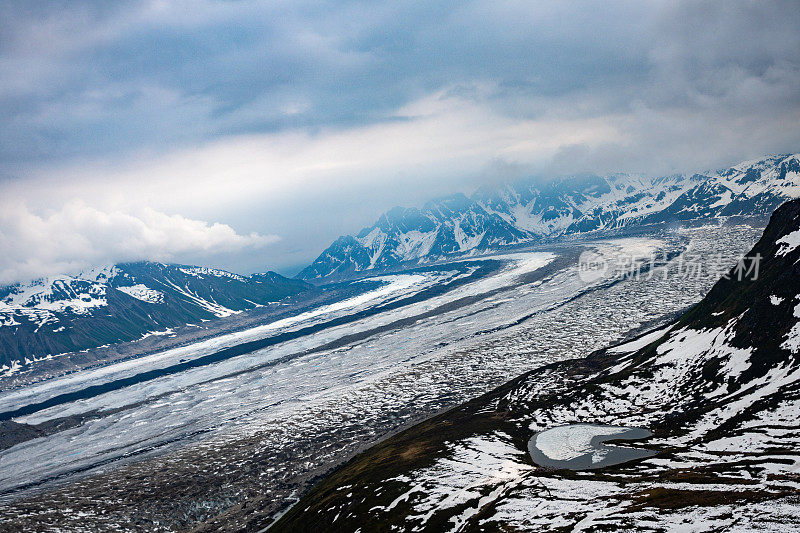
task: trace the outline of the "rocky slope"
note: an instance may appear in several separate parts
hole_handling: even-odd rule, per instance
[[[139,338],[145,335],[162,333],[170,328],[230,315],[310,289],[310,285],[302,281],[288,279],[273,272],[244,276],[208,268],[147,262],[122,264],[88,271],[76,276],[60,276],[0,288],[0,374],[10,372],[28,360]]]
[[[746,530],[793,530],[800,526],[800,427],[797,422],[800,389],[800,200],[794,200],[777,209],[762,237],[745,259],[720,280],[703,300],[673,324],[588,357],[555,364],[527,373],[494,391],[394,436],[356,457],[320,483],[272,527],[272,531],[407,531],[600,531],[611,530],[672,531],[682,527],[693,531]],[[550,469],[535,464],[528,452],[529,441],[539,430],[582,423],[647,428],[654,435],[638,445],[656,452],[653,457],[593,470]],[[575,453],[575,442],[564,442],[552,455]]]
[[[649,178],[642,176],[622,175],[577,177],[558,180],[542,187],[527,183],[480,189],[469,198],[461,195],[430,202],[422,208],[395,208],[381,216],[377,222],[356,235],[340,237],[297,277],[303,279],[313,279],[395,267],[402,264],[434,261],[451,256],[485,251],[508,245],[591,231],[674,221],[733,216],[766,216],[785,200],[800,196],[800,153],[744,162],[730,169],[699,174]]]

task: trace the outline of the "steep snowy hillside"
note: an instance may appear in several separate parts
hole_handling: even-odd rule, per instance
[[[449,198],[427,203],[422,210],[414,208],[395,208],[384,214],[373,227],[364,229],[356,236],[343,236],[336,241],[311,265],[297,277],[304,278],[317,278],[339,273],[386,268],[425,257],[442,257],[470,251],[478,247],[501,246],[527,240],[528,233],[513,226],[496,213],[492,213],[463,195],[456,195]]]
[[[54,354],[94,347],[105,344],[136,339],[147,334],[190,323],[226,316],[269,303],[311,288],[306,282],[288,279],[273,272],[244,277],[224,271],[199,267],[143,262],[123,264],[88,271],[76,276],[59,276],[0,288],[0,370],[7,371],[16,364]]]
[[[328,531],[496,531],[629,530],[646,531],[797,530],[800,526],[800,428],[797,421],[800,388],[800,200],[794,200],[777,209],[758,244],[697,305],[671,325],[581,359],[552,364],[519,377],[496,390],[385,441],[357,457],[319,484],[273,527],[273,531],[308,531],[325,525]],[[627,443],[630,461],[603,467],[606,457],[620,449],[593,444],[592,435],[614,434],[620,428],[639,428],[639,436],[653,435],[640,443]],[[563,464],[584,458],[587,466],[561,468],[544,464],[556,460]]]
[[[653,178],[618,174],[605,177],[592,176],[557,180],[543,187],[526,184],[507,185],[498,189],[482,188],[470,198],[460,195],[428,203],[421,209],[396,208],[383,215],[374,226],[362,230],[358,235],[341,237],[297,276],[303,280],[392,267],[402,264],[434,261],[448,256],[485,251],[507,245],[535,241],[542,238],[670,221],[743,215],[748,216],[765,216],[786,200],[800,196],[800,154],[745,162],[723,171]]]

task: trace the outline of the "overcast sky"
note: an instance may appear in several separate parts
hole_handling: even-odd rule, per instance
[[[796,2],[549,2],[511,1],[403,2],[205,1],[10,1],[0,3],[0,283],[76,269],[99,263],[146,259],[208,264],[243,272],[276,269],[287,274],[310,261],[339,234],[356,232],[393,205],[419,205],[427,199],[521,176],[620,171],[656,174],[715,168],[771,153],[800,152],[800,11]]]

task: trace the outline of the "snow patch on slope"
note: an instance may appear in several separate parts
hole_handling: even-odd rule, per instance
[[[204,267],[182,267],[178,269],[185,274],[197,277],[208,276],[212,276],[220,278],[228,278],[240,281],[246,281],[245,277],[223,270]]]
[[[422,232],[414,230],[405,233],[399,236],[399,243],[396,253],[402,261],[410,261],[419,259],[427,255],[430,251],[436,240],[439,230],[437,229],[430,232]]]
[[[782,237],[776,241],[776,244],[780,246],[779,250],[777,251],[776,255],[781,256],[787,255],[796,249],[800,244],[800,230],[796,230]]]
[[[122,287],[116,287],[116,289],[132,297],[144,302],[157,304],[163,302],[164,295],[162,292],[149,288],[142,284],[135,284],[137,285]]]

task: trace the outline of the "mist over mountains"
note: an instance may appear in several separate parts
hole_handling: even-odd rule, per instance
[[[308,280],[390,268],[409,263],[426,263],[457,255],[481,253],[501,247],[594,231],[696,219],[735,216],[766,216],[786,200],[800,196],[800,154],[767,157],[754,161],[747,161],[721,171],[657,177],[623,174],[561,178],[542,186],[523,183],[481,188],[470,197],[460,194],[426,203],[422,208],[395,208],[383,214],[373,226],[362,229],[359,233],[340,237],[310,265],[298,274],[299,278]]]

